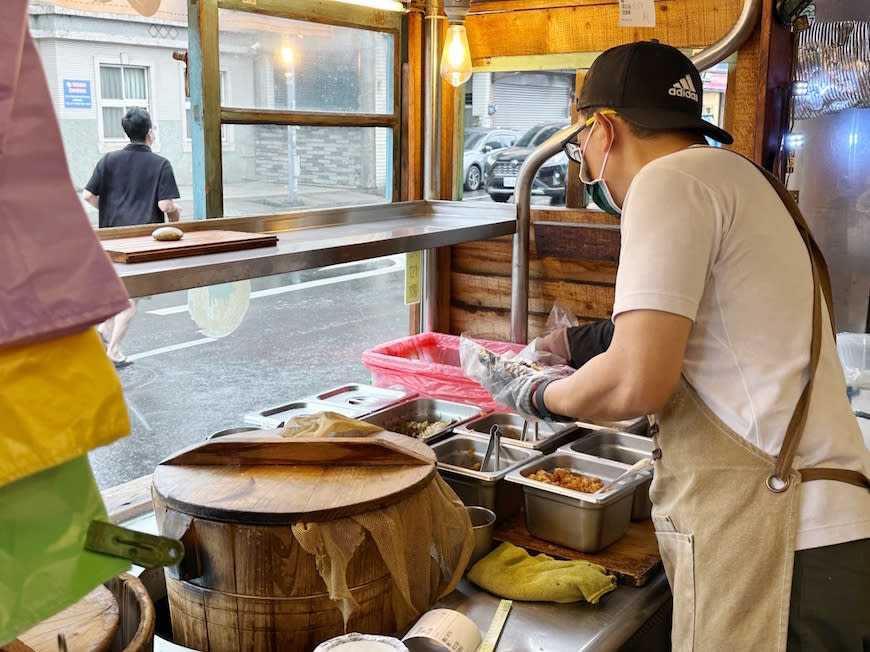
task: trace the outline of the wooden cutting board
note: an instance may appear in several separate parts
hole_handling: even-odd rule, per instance
[[[277,245],[278,238],[274,235],[220,230],[186,232],[180,241],[157,241],[151,235],[107,240],[102,240],[102,245],[113,262],[122,263],[133,263],[188,256],[271,246]]]
[[[520,512],[497,526],[493,535],[494,540],[505,541],[534,552],[541,552],[557,558],[568,559],[582,559],[601,565],[610,573],[616,576],[620,584],[643,586],[662,566],[661,558],[651,520],[639,521],[632,521],[626,534],[608,547],[595,553],[585,553],[535,538],[525,528],[524,514]]]
[[[155,503],[161,501],[174,510],[200,518],[239,523],[280,525],[298,522],[318,522],[334,520],[388,506],[427,486],[436,473],[435,456],[429,447],[414,438],[384,431],[371,437],[301,438],[282,439],[269,434],[259,437],[238,435],[219,438],[187,449],[160,463],[152,475]]]

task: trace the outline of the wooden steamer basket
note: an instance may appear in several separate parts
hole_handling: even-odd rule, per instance
[[[246,650],[310,651],[320,642],[348,631],[390,634],[401,628],[392,610],[392,578],[369,532],[349,560],[346,573],[347,586],[359,606],[345,626],[340,608],[330,597],[312,556],[302,549],[290,528],[295,523],[323,523],[396,505],[428,487],[436,476],[435,455],[425,444],[410,437],[386,432],[363,438],[281,439],[274,436],[276,431],[261,431],[244,435],[232,435],[189,448],[159,464],[153,475],[153,498],[159,533],[183,540],[186,555],[181,567],[167,570],[167,589],[175,643],[188,647],[215,652]]]

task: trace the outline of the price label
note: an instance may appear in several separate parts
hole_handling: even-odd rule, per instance
[[[406,253],[405,284],[405,304],[409,305],[420,302],[421,298],[422,270],[422,252],[420,251]]]
[[[619,27],[655,27],[655,10],[653,0],[619,0]]]

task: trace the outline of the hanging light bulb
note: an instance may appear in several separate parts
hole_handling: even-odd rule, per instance
[[[462,85],[471,77],[472,67],[468,41],[465,26],[461,23],[451,23],[448,28],[440,65],[440,73],[443,79],[455,87]]]

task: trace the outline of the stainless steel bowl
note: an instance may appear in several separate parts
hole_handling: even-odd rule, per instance
[[[651,455],[653,448],[652,439],[644,436],[611,430],[597,430],[589,433],[577,440],[558,449],[560,451],[574,452],[618,462],[623,464],[627,467]],[[654,465],[640,473],[647,479],[636,486],[631,518],[638,521],[650,518],[651,508],[649,493]]]
[[[484,470],[481,466],[488,444],[487,440],[475,436],[454,434],[432,445],[437,459],[438,472],[465,505],[485,507],[495,512],[498,522],[518,512],[522,502],[522,490],[518,485],[508,484],[503,481],[506,474],[514,468],[541,454],[537,451],[502,442],[500,448],[497,462],[494,454]]]
[[[552,472],[557,468],[564,468],[574,473],[597,477],[606,482],[615,480],[626,468],[620,463],[569,452],[557,452],[537,458],[509,472],[505,477],[506,481],[521,485],[524,493],[526,526],[530,534],[538,538],[584,552],[597,552],[622,537],[629,527],[634,492],[637,484],[644,479],[633,476],[620,481],[609,490],[601,493],[585,493],[530,479],[529,475],[540,469]]]
[[[361,420],[380,426],[385,430],[416,436],[427,443],[433,443],[453,431],[455,427],[482,413],[481,407],[460,403],[436,399],[418,397],[400,403],[380,411],[361,417]],[[424,434],[412,433],[409,428],[421,427],[426,422],[433,425]]]
[[[493,412],[471,420],[464,424],[455,428],[454,433],[461,434],[488,437],[491,429],[495,425],[499,426],[502,438],[508,440],[513,444],[545,453],[552,452],[557,448],[590,431],[578,428],[576,424],[570,423],[564,424],[560,423],[540,422],[536,428],[534,423],[527,423],[520,415],[509,412]]]

